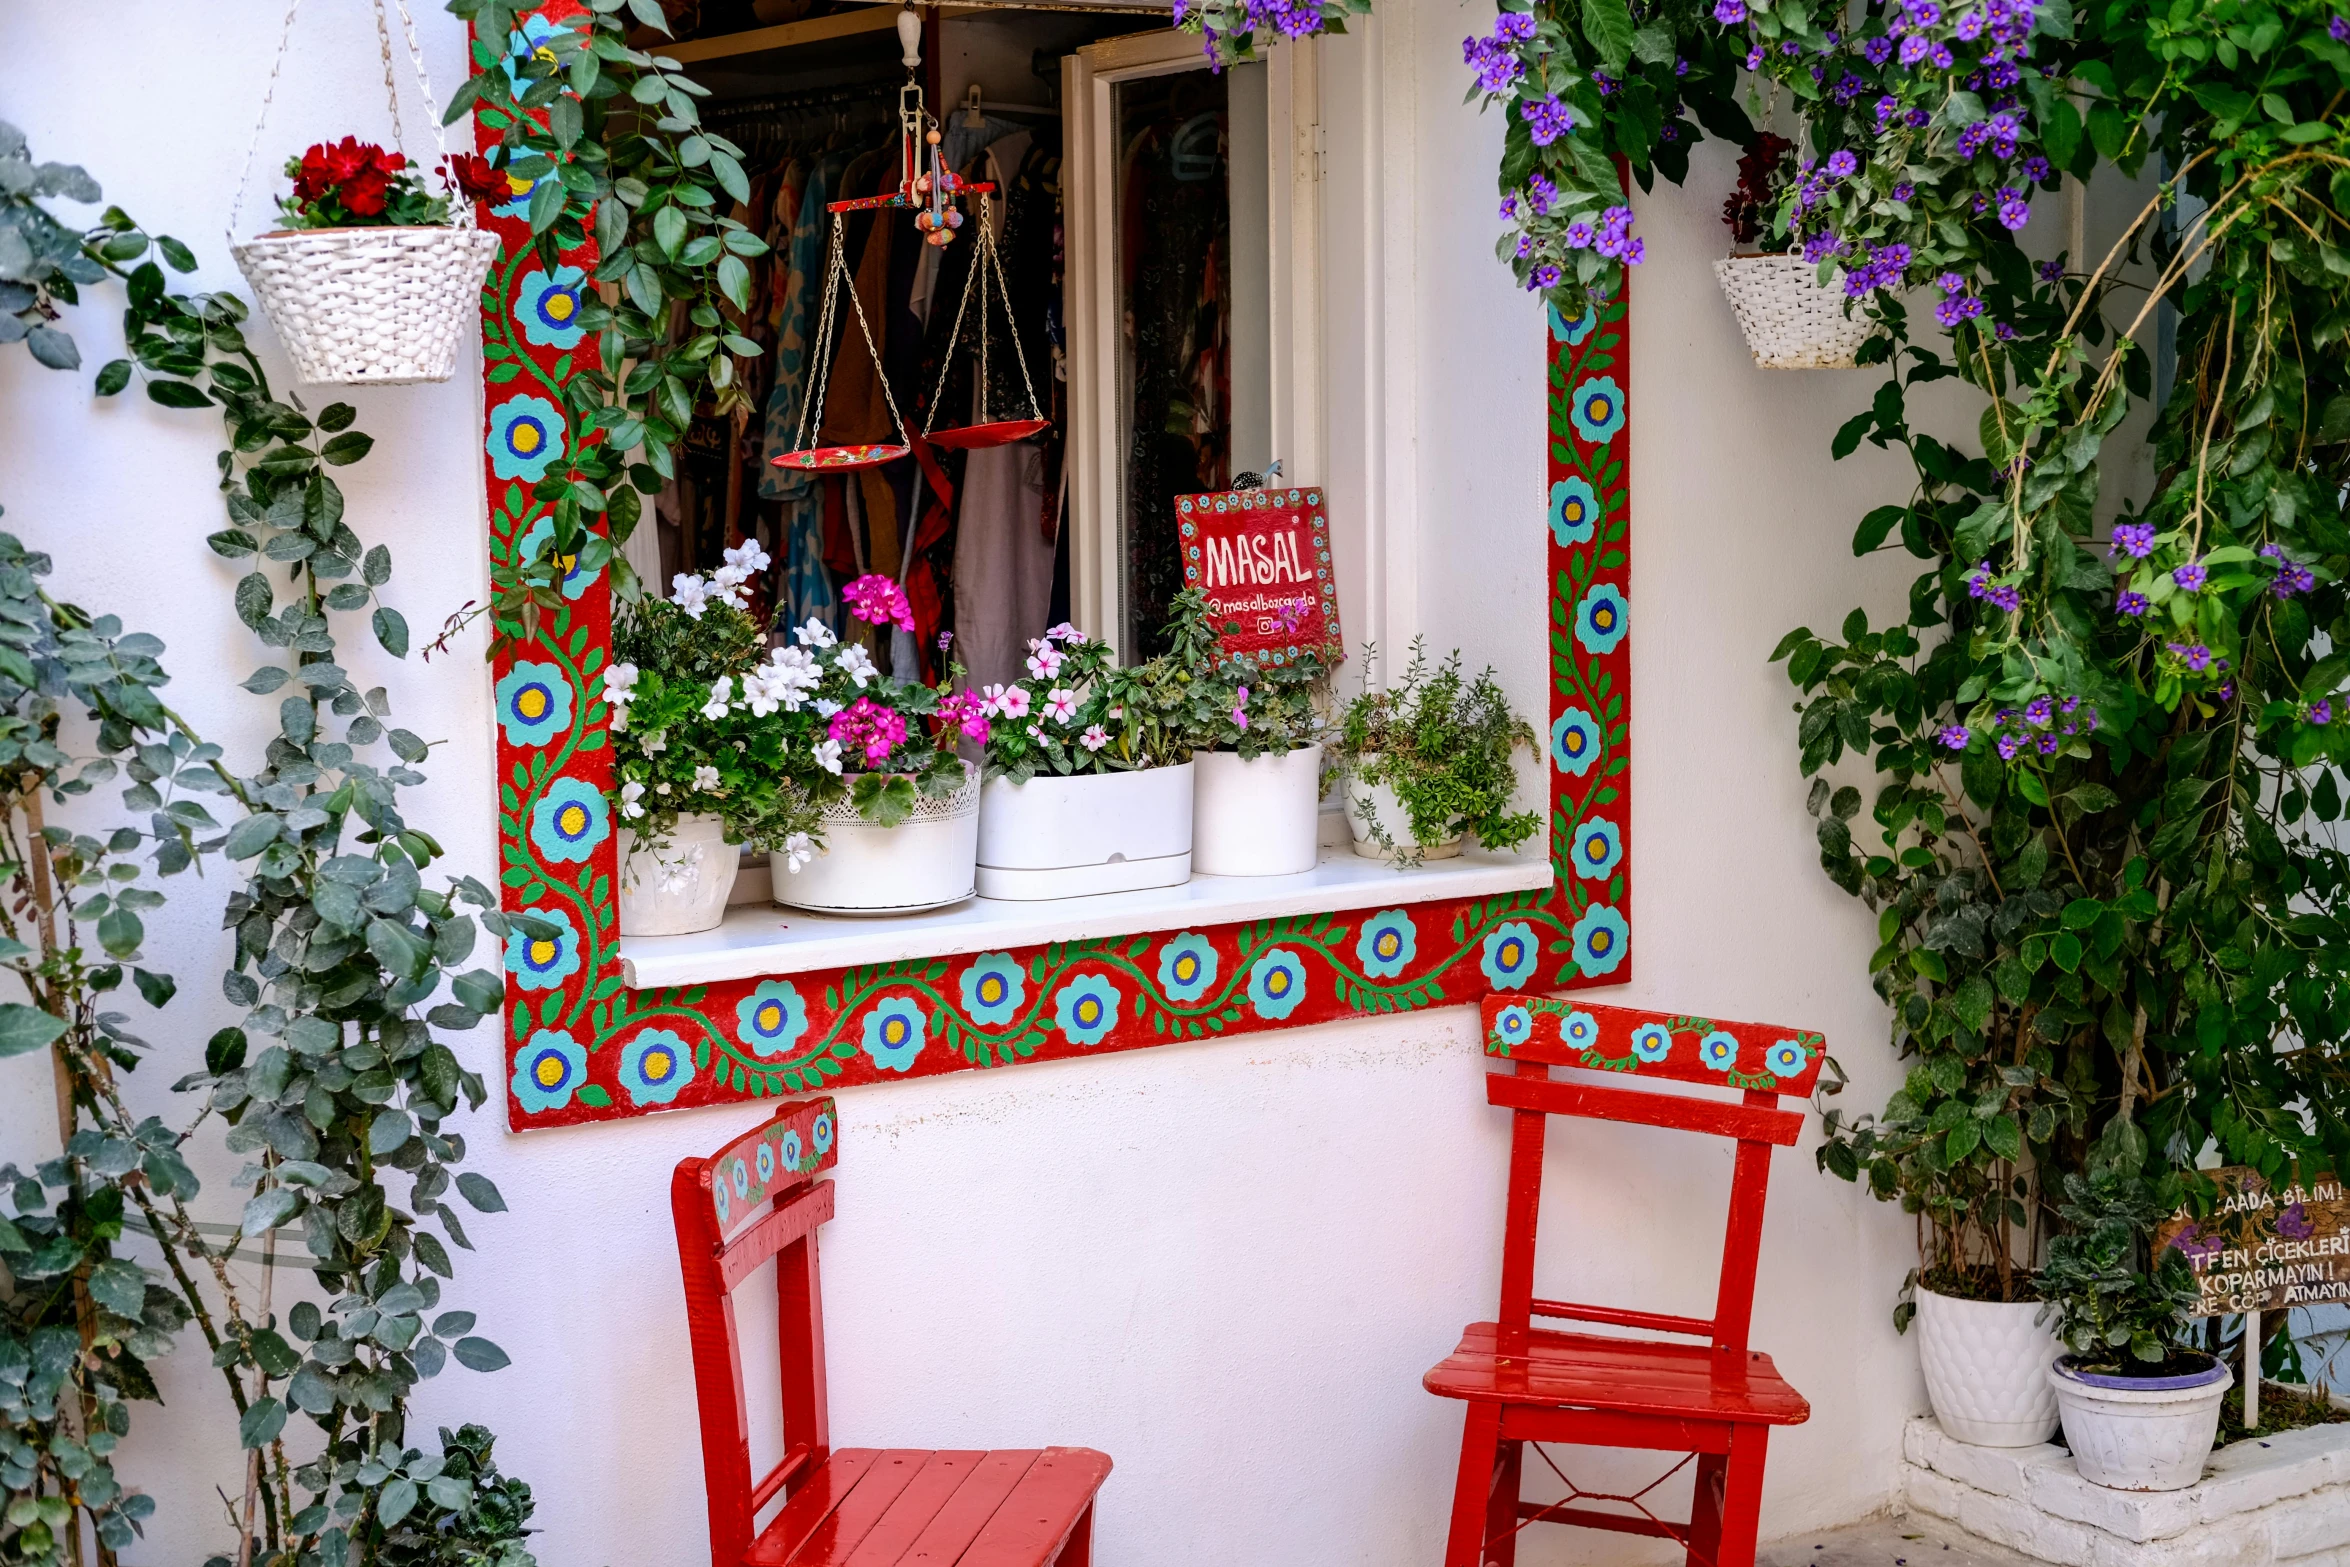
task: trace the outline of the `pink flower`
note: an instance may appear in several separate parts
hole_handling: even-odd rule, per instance
[[[1044,716],[1058,723],[1067,723],[1075,716],[1078,705],[1077,693],[1063,688],[1054,688],[1047,695],[1043,709]]]
[[[987,686],[986,693],[989,710],[993,715],[1013,719],[1022,718],[1028,714],[1030,702],[1029,694],[1022,686]]]
[[[1108,744],[1109,737],[1104,728],[1098,723],[1087,728],[1080,737],[1080,742],[1088,751],[1097,752]]]
[[[904,717],[895,710],[878,705],[869,697],[859,697],[856,702],[832,715],[828,725],[829,738],[847,747],[862,749],[864,759],[869,766],[878,766],[886,761],[894,749],[906,739],[908,730]]]
[[[1238,688],[1236,705],[1232,710],[1231,716],[1237,727],[1244,731],[1249,727],[1249,720],[1245,705],[1250,695],[1249,688],[1243,686]]]
[[[1076,645],[1085,643],[1088,639],[1084,633],[1068,622],[1063,622],[1049,629],[1045,634],[1045,640]]]
[[[911,631],[915,628],[910,602],[902,589],[889,577],[879,574],[866,574],[855,579],[843,589],[843,597],[856,617],[874,625],[892,624],[900,629]]]
[[[1035,641],[1030,644],[1034,650],[1026,662],[1026,667],[1034,678],[1049,680],[1056,676],[1065,661],[1065,655],[1058,649],[1043,641]]]

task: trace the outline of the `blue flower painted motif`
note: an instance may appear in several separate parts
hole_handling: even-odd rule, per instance
[[[512,1056],[511,1089],[516,1100],[526,1112],[541,1113],[567,1107],[577,1089],[587,1081],[587,1051],[565,1031],[539,1029]]]
[[[1011,1022],[1025,999],[1025,977],[1020,966],[1009,953],[979,954],[960,979],[961,996],[965,1010],[975,1022],[987,1027],[998,1027]]]
[[[1601,516],[1601,505],[1590,484],[1579,476],[1553,482],[1550,490],[1549,525],[1555,541],[1562,547],[1588,543],[1595,537],[1596,526]]]
[[[579,322],[580,294],[586,277],[581,268],[560,265],[552,271],[535,270],[522,279],[516,291],[515,317],[526,339],[532,344],[566,350],[575,349],[585,334]]]
[[[553,863],[575,863],[585,861],[609,833],[609,813],[603,793],[583,780],[568,776],[556,778],[532,808],[530,837],[544,859]]]
[[[729,1182],[737,1199],[747,1199],[752,1185],[750,1170],[743,1159],[738,1156],[727,1167],[723,1177]]]
[[[1604,583],[1593,586],[1576,606],[1575,633],[1577,641],[1587,652],[1596,655],[1612,654],[1628,630],[1627,605],[1622,592],[1613,585]]]
[[[1276,1021],[1286,1018],[1303,1002],[1309,979],[1302,961],[1291,950],[1277,947],[1260,956],[1252,966],[1248,982],[1247,993],[1252,1006],[1259,1016]]]
[[[1764,1064],[1767,1071],[1779,1078],[1793,1078],[1799,1076],[1808,1065],[1812,1053],[1803,1042],[1792,1038],[1777,1040],[1765,1051]]]
[[[820,1113],[811,1125],[810,1135],[816,1156],[820,1158],[830,1150],[834,1142],[835,1131],[830,1112]]]
[[[1596,818],[1582,823],[1576,828],[1572,842],[1572,863],[1576,874],[1583,879],[1597,881],[1607,878],[1623,860],[1623,849],[1620,830],[1612,821]]]
[[[623,1044],[616,1080],[637,1105],[669,1104],[675,1100],[680,1090],[693,1078],[692,1051],[681,1036],[667,1029],[647,1029]]]
[[[1407,911],[1394,909],[1378,912],[1363,924],[1356,945],[1356,956],[1367,976],[1376,979],[1394,979],[1416,957],[1416,929]]]
[[[762,1184],[772,1180],[777,1170],[776,1144],[762,1141],[755,1152],[755,1165],[758,1178]]]
[[[909,1070],[923,1047],[926,1033],[926,1021],[918,1004],[909,998],[888,998],[878,1003],[865,1019],[863,1030],[863,1049],[880,1069],[901,1073]]]
[[[1573,955],[1582,975],[1594,978],[1611,973],[1625,960],[1629,945],[1629,926],[1624,916],[1612,907],[1595,903],[1571,927]]]
[[[511,93],[518,97],[530,85],[520,73],[521,65],[535,55],[543,61],[554,62],[559,57],[549,43],[569,30],[568,24],[551,21],[542,14],[533,14],[524,19],[520,28],[509,32],[507,56],[501,63],[509,80]]]
[[[787,1173],[797,1173],[805,1162],[805,1149],[799,1133],[795,1128],[786,1131],[777,1144],[764,1146],[773,1146],[778,1149],[782,1168]]]
[[[508,192],[508,200],[491,208],[491,216],[519,220],[527,220],[530,197],[541,179],[554,179],[552,172],[534,177],[520,176],[510,169],[501,167],[498,172],[505,181]]]
[[[564,570],[559,589],[566,600],[577,601],[601,575],[601,567],[582,567],[577,554],[558,557],[555,562]],[[554,533],[553,516],[543,516],[522,534],[517,543],[515,559],[518,565],[533,559],[543,541]]]
[[[572,715],[572,687],[562,667],[551,663],[520,661],[494,685],[498,718],[510,746],[547,745],[569,731]]]
[[[554,908],[534,908],[521,912],[557,928],[556,933],[546,937],[531,937],[517,926],[510,927],[506,940],[504,965],[524,991],[557,989],[565,979],[579,971],[581,964],[581,946],[579,934],[568,912]]]
[[[1538,962],[1538,943],[1531,927],[1522,921],[1509,921],[1495,928],[1484,939],[1480,967],[1493,988],[1499,990],[1518,990],[1532,977]]]
[[[1612,376],[1600,376],[1587,379],[1576,388],[1571,401],[1570,417],[1575,430],[1587,443],[1606,444],[1625,427],[1625,395]]]
[[[1497,1013],[1493,1026],[1493,1037],[1506,1053],[1530,1037],[1532,1030],[1532,1017],[1527,1008],[1519,1005],[1512,1005],[1502,1009]]]
[[[1578,777],[1585,775],[1601,756],[1605,747],[1604,732],[1591,714],[1579,707],[1568,707],[1554,723],[1552,731],[1551,754],[1554,763],[1562,773]]]
[[[1735,1037],[1723,1031],[1717,1030],[1706,1035],[1699,1043],[1698,1052],[1701,1063],[1711,1070],[1727,1072],[1736,1065],[1739,1053],[1739,1045]]]
[[[1105,975],[1088,974],[1075,977],[1059,991],[1055,998],[1057,1026],[1072,1042],[1082,1046],[1091,1046],[1101,1041],[1117,1025],[1120,1009],[1120,997],[1114,985]]]
[[[764,980],[736,1005],[738,1037],[757,1056],[770,1059],[786,1054],[806,1030],[807,1022],[805,1002],[794,985],[788,980]]]
[[[1642,1024],[1634,1030],[1631,1037],[1632,1052],[1639,1061],[1652,1064],[1666,1060],[1672,1051],[1672,1033],[1661,1024]]]
[[[1219,973],[1220,959],[1207,937],[1185,931],[1176,935],[1161,950],[1158,969],[1158,980],[1161,988],[1171,1000],[1181,1003],[1195,1002],[1213,986]]]
[[[733,1201],[728,1184],[723,1179],[713,1180],[712,1187],[714,1209],[719,1222],[722,1226],[730,1220],[732,1213]]]
[[[1585,311],[1575,322],[1569,324],[1554,304],[1547,307],[1549,329],[1554,341],[1570,346],[1578,346],[1587,339],[1598,323],[1596,308],[1587,304]]]
[[[565,451],[565,421],[553,402],[525,393],[508,399],[489,410],[487,448],[493,474],[500,479],[536,482]]]
[[[1569,1012],[1561,1022],[1560,1031],[1562,1040],[1568,1047],[1579,1051],[1592,1049],[1599,1044],[1600,1032],[1598,1023],[1589,1013],[1577,1010]]]

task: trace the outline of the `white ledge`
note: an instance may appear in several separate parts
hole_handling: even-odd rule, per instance
[[[912,959],[1233,923],[1302,914],[1501,894],[1544,887],[1553,875],[1547,859],[1466,851],[1458,858],[1402,868],[1326,847],[1315,869],[1295,875],[1268,877],[1195,876],[1180,886],[1048,901],[1020,902],[976,898],[923,914],[856,917],[816,914],[761,902],[735,904],[717,929],[690,935],[623,938],[620,952],[626,984],[639,989],[739,980]],[[766,868],[746,866],[742,877],[765,882]]]

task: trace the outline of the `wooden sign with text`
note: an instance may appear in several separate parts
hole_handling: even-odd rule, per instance
[[[1316,650],[1331,664],[1344,658],[1324,496],[1317,487],[1211,493],[1176,497],[1185,586],[1204,590],[1220,622],[1240,626],[1221,638],[1226,653],[1253,655],[1276,663],[1292,652]]]
[[[2175,1246],[2193,1267],[2202,1291],[2195,1316],[2278,1310],[2319,1303],[2350,1301],[2350,1196],[2339,1177],[2330,1176],[2272,1192],[2259,1172],[2249,1167],[2227,1167],[2207,1172],[2223,1194],[2212,1215],[2199,1221],[2182,1214],[2157,1227],[2156,1254]]]

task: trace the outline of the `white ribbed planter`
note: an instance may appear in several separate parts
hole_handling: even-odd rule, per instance
[[[499,245],[495,235],[466,225],[447,227],[367,227],[276,232],[235,244],[231,251],[305,383],[385,385],[450,380],[463,345],[478,331],[481,286]]]
[[[1245,760],[1233,751],[1195,752],[1192,871],[1202,875],[1263,876],[1297,874],[1312,870],[1318,861],[1318,845],[1321,745],[1314,744],[1284,753]]]
[[[685,815],[660,845],[642,845],[633,829],[622,828],[617,839],[621,860],[619,898],[620,933],[625,937],[688,934],[714,928],[722,921],[739,867],[739,847],[725,841],[720,818],[713,815]]]
[[[1177,885],[1189,880],[1192,864],[1194,764],[1176,766],[1067,777],[1038,776],[1021,785],[996,777],[982,787],[978,829],[976,882],[982,898],[1033,901]]]
[[[951,795],[940,800],[920,796],[906,821],[888,828],[864,820],[846,800],[825,810],[822,833],[826,849],[796,873],[789,869],[787,857],[780,850],[769,854],[774,901],[802,909],[851,914],[905,913],[944,906],[974,896],[980,788],[977,769],[965,763],[966,781]]]
[[[1365,858],[1386,859],[1392,851],[1381,844],[1370,828],[1376,820],[1397,856],[1408,856],[1416,850],[1423,861],[1456,858],[1462,850],[1459,834],[1442,842],[1424,845],[1414,836],[1407,814],[1391,788],[1384,783],[1365,786],[1358,776],[1378,760],[1378,753],[1367,753],[1355,759],[1341,786],[1344,810],[1355,854]]]
[[[1873,324],[1857,306],[1847,316],[1842,286],[1820,286],[1816,266],[1797,255],[1730,256],[1714,262],[1717,279],[1736,316],[1756,365],[1774,369],[1854,367],[1856,352],[1873,330]]]
[[[1988,1447],[2027,1447],[2048,1441],[2058,1427],[2057,1397],[2046,1373],[2062,1350],[2052,1327],[2039,1322],[2045,1307],[2039,1302],[1994,1303],[1944,1296],[1920,1286],[1916,1291],[1916,1329],[1921,1363],[1934,1413],[1943,1431],[1955,1440]]]
[[[2125,1378],[2073,1371],[2062,1358],[2046,1372],[2058,1398],[2066,1440],[2081,1476],[2096,1484],[2126,1491],[2171,1491],[2196,1484],[2215,1441],[2221,1406],[2233,1380],[2228,1366],[2216,1360],[2206,1372],[2181,1377]]]

